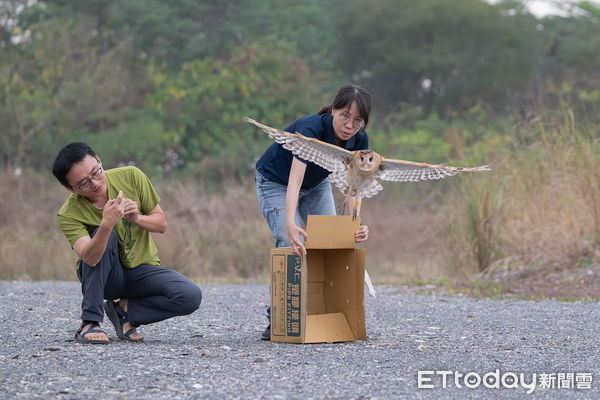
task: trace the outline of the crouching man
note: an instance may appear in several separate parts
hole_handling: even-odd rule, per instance
[[[77,266],[77,274],[82,286],[82,323],[74,338],[81,343],[106,344],[110,342],[106,332],[100,327],[105,311],[121,340],[138,342],[143,339],[136,329],[140,325],[153,323],[176,316],[187,315],[198,309],[202,296],[199,287],[178,272],[161,266],[151,232],[165,233],[167,226],[166,217],[159,204],[160,199],[149,179],[142,171],[134,167],[126,167],[104,170],[100,159],[86,143],[74,142],[60,150],[54,161],[53,174],[71,194],[59,210],[57,215],[58,223],[74,251],[80,259]]]

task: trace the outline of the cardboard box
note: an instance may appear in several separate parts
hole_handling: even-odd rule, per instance
[[[366,250],[356,248],[354,235],[360,224],[359,219],[352,221],[351,216],[311,216],[307,220],[307,257],[302,260],[291,252],[289,247],[272,249],[270,260],[271,282],[271,341],[278,342],[304,343],[341,342],[367,339],[364,312],[364,285]]]

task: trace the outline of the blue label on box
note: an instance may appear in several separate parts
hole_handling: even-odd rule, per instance
[[[287,336],[300,336],[301,332],[301,259],[295,255],[287,255],[287,285],[286,289],[287,321]]]

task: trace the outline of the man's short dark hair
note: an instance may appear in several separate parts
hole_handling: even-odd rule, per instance
[[[71,187],[66,177],[73,165],[83,160],[88,155],[96,158],[96,154],[88,144],[81,142],[74,142],[67,145],[60,150],[54,160],[52,172],[61,184],[67,187]]]

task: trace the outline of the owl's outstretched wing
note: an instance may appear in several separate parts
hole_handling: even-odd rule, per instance
[[[383,158],[377,177],[383,180],[401,182],[409,181],[414,182],[422,180],[439,179],[451,176],[464,172],[480,172],[493,170],[491,166],[470,167],[455,167],[442,164],[437,165],[401,160],[387,159]]]
[[[309,138],[300,134],[287,132],[264,125],[250,118],[244,118],[244,120],[258,127],[267,133],[273,139],[295,155],[303,159],[314,163],[331,172],[344,171],[347,167],[349,161],[352,157],[352,152],[341,148],[318,140],[313,138]]]

